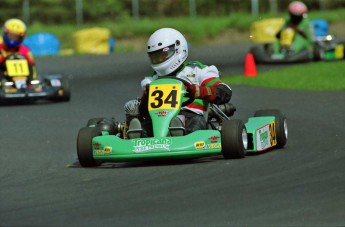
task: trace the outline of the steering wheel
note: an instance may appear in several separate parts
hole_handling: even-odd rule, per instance
[[[189,99],[185,100],[187,101],[182,102],[181,107],[187,106],[188,105],[192,103],[195,99],[196,98],[192,97],[188,91],[190,86],[192,85],[187,81],[180,78],[178,78],[174,76],[165,76],[161,78],[157,78],[160,79],[174,79],[182,82],[185,87],[187,87],[187,89],[184,89],[188,92],[183,96]]]
[[[187,93],[183,96],[189,98],[186,101],[182,102],[181,107],[187,106],[188,105],[192,103],[195,99],[195,98],[191,96],[189,92],[188,93],[189,87],[192,85],[189,82],[180,78],[174,77],[170,77],[170,78],[178,80],[182,82],[187,89],[186,88]]]
[[[10,60],[20,59],[24,59],[26,58],[22,55],[17,53],[12,54],[8,55],[7,59]]]

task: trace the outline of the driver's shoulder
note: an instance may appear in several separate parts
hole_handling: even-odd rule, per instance
[[[185,67],[198,68],[202,69],[206,67],[208,67],[199,61],[189,61],[185,63]]]
[[[202,71],[207,70],[208,66],[206,65],[205,65],[199,61],[190,61],[185,63],[183,69],[178,73],[181,74],[190,74],[199,75]]]
[[[18,51],[18,53],[22,54],[26,54],[30,52],[31,52],[30,48],[24,45],[20,45]]]

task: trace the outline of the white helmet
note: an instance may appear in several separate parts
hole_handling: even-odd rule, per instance
[[[163,28],[154,32],[150,37],[147,44],[147,52],[149,56],[151,63],[152,67],[156,72],[160,76],[164,76],[169,74],[173,72],[181,66],[188,57],[188,45],[186,40],[182,34],[178,31],[174,29],[170,28]]]

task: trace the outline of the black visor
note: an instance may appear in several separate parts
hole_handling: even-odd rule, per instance
[[[158,64],[163,62],[167,60],[174,55],[175,51],[175,44],[168,46],[153,52],[149,52],[148,54],[152,64]]]

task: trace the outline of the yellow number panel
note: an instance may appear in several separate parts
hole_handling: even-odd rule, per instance
[[[149,108],[148,106],[149,111],[153,110],[162,109],[169,109],[173,110],[179,108],[181,96],[181,92],[182,86],[178,84],[157,84],[159,85],[154,85],[150,86],[149,97]]]
[[[6,61],[6,65],[8,76],[12,76],[10,77],[17,76],[28,76],[29,74],[29,67],[27,61],[28,60],[22,59],[18,59],[14,60],[8,60]]]

